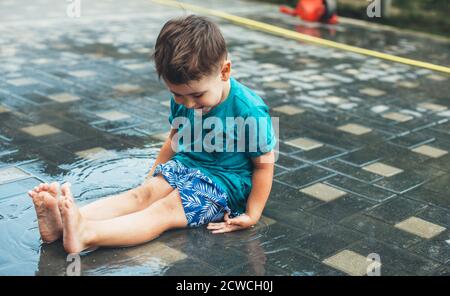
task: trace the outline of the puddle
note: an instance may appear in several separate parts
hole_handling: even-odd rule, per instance
[[[7,275],[60,274],[62,269],[61,265],[65,266],[65,254],[60,243],[49,245],[41,245],[34,208],[30,199],[26,193],[5,197],[0,202],[0,275]],[[71,164],[66,164],[59,166],[68,172],[64,174],[54,175],[48,171],[44,162],[35,162],[32,167],[35,172],[39,171],[41,179],[50,182],[55,180],[60,181],[64,180],[71,183],[77,203],[81,205],[99,198],[126,190],[140,184],[152,165],[157,154],[157,149],[153,148],[145,149],[132,149],[121,151],[116,151],[98,155],[93,159],[81,159]]]
[[[192,264],[203,264],[211,268],[207,258],[200,253],[190,250],[200,243],[202,248],[215,248],[219,245],[233,253],[239,250],[244,262],[258,262],[257,266],[262,267],[265,263],[265,253],[263,241],[267,239],[269,227],[274,221],[269,218],[263,218],[253,229],[222,235],[212,235],[203,227],[186,230],[175,230],[164,234],[159,238],[149,243],[129,248],[100,249],[81,255],[81,275],[162,275],[167,272],[174,273],[186,273],[186,260],[194,260]],[[127,190],[140,184],[150,169],[159,150],[155,148],[131,149],[121,151],[102,151],[77,160],[72,163],[59,165],[59,171],[48,167],[45,162],[36,161],[22,167],[24,171],[39,175],[40,179],[47,181],[70,182],[77,204],[81,206],[100,198]],[[61,242],[41,245],[34,208],[28,196],[24,193],[5,198],[0,201],[0,275],[66,275],[73,261],[68,259]]]

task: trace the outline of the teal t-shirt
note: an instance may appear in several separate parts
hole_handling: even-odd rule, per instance
[[[268,108],[262,99],[251,90],[234,79],[230,78],[231,89],[227,98],[207,113],[202,114],[193,109],[189,109],[171,99],[169,121],[172,127],[177,129],[177,136],[178,145],[176,153],[172,158],[179,161],[187,167],[199,169],[223,189],[228,194],[228,204],[233,212],[245,213],[247,199],[252,187],[251,179],[253,168],[252,157],[256,157],[266,153],[272,151],[276,143],[274,131]]]

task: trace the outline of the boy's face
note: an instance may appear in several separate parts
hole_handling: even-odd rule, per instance
[[[203,113],[207,113],[224,99],[227,84],[231,71],[231,63],[229,60],[225,60],[222,65],[219,72],[204,77],[197,81],[191,81],[186,84],[173,84],[165,80],[166,85],[173,95],[176,103],[184,105],[186,108],[202,110]]]

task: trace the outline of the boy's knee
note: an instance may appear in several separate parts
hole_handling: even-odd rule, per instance
[[[171,194],[165,198],[164,198],[159,201],[161,206],[167,211],[170,212],[172,212],[181,208],[182,208],[182,205],[181,200],[178,194],[173,193]]]
[[[150,200],[152,195],[152,191],[151,186],[148,185],[150,184],[144,184],[131,190],[130,193],[131,193],[133,198],[137,203],[142,204],[147,204]]]

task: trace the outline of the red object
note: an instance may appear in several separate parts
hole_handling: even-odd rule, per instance
[[[324,0],[299,0],[299,1],[295,9],[285,6],[280,6],[280,12],[293,16],[299,16],[303,20],[311,22],[324,22],[330,24],[336,24],[338,21],[338,17],[336,13],[334,13],[329,17],[326,16],[329,14]]]

